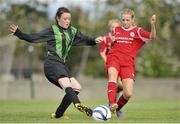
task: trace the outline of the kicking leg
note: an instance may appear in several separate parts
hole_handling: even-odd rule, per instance
[[[61,87],[63,87],[63,89],[65,89],[66,94],[70,100],[71,101],[72,101],[75,107],[80,111],[84,113],[88,116],[92,116],[92,110],[84,105],[81,104],[79,99],[75,92],[74,91],[72,87],[72,85],[69,78],[65,77],[66,78],[62,78],[57,81],[60,83]]]
[[[69,101],[71,100],[69,99],[67,94],[65,94],[65,96],[63,98],[61,103],[57,109],[55,113],[55,118],[59,118],[63,116],[64,112],[65,112],[72,102],[73,101]],[[71,86],[72,84],[73,89],[77,95],[80,93],[81,85],[79,83],[76,79],[72,77],[71,79],[70,77]]]

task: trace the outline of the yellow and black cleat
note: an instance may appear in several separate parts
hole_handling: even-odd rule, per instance
[[[90,108],[86,106],[81,104],[82,103],[76,103],[74,106],[80,111],[84,113],[88,116],[91,117],[93,112],[91,108],[90,110]]]

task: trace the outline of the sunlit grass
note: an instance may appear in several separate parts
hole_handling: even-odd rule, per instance
[[[70,107],[66,113],[66,114],[69,118],[68,120],[66,119],[52,119],[50,118],[50,114],[55,110],[58,105],[58,101],[52,100],[1,100],[0,103],[0,123],[7,122],[20,123],[18,122],[25,123],[39,123],[92,123],[97,123],[91,118],[87,117],[83,114],[78,111],[72,106]],[[134,123],[163,123],[180,122],[180,100],[157,100],[150,99],[146,100],[132,100],[125,106],[124,110],[123,110],[125,114],[124,118],[118,118],[114,116],[108,121],[105,123],[119,123],[123,122],[123,123],[127,122]],[[108,104],[104,101],[94,101],[92,100],[86,101],[84,99],[83,103],[93,108],[101,104],[106,105]]]

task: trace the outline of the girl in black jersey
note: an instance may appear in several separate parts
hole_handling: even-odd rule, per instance
[[[62,117],[64,113],[71,103],[73,103],[75,107],[76,108],[80,111],[84,113],[88,116],[92,116],[92,110],[88,107],[82,104],[81,103],[77,95],[80,92],[81,86],[75,78],[71,76],[68,68],[65,64],[68,53],[72,46],[85,45],[94,45],[97,43],[102,41],[102,37],[94,38],[86,36],[79,31],[79,30],[72,26],[71,25],[71,14],[69,10],[66,8],[62,7],[58,9],[55,17],[56,23],[50,27],[40,32],[36,33],[32,33],[30,34],[24,33],[19,30],[18,26],[14,25],[15,24],[10,25],[9,29],[13,34],[19,38],[27,41],[33,43],[46,42],[48,47],[48,55],[44,63],[44,71],[45,75],[49,81],[65,91],[65,95],[62,100],[55,113],[52,113],[51,117],[54,118],[58,118]]]

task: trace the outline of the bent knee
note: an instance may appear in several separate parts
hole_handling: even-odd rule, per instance
[[[132,97],[133,93],[129,93],[131,92],[127,93],[125,93],[122,95],[126,98],[124,99],[130,99]]]
[[[80,91],[82,87],[81,87],[80,83],[79,85],[73,86],[73,89],[79,90]]]
[[[73,88],[76,89],[81,90],[81,86],[79,82],[73,77],[71,78],[70,79],[71,83]]]

